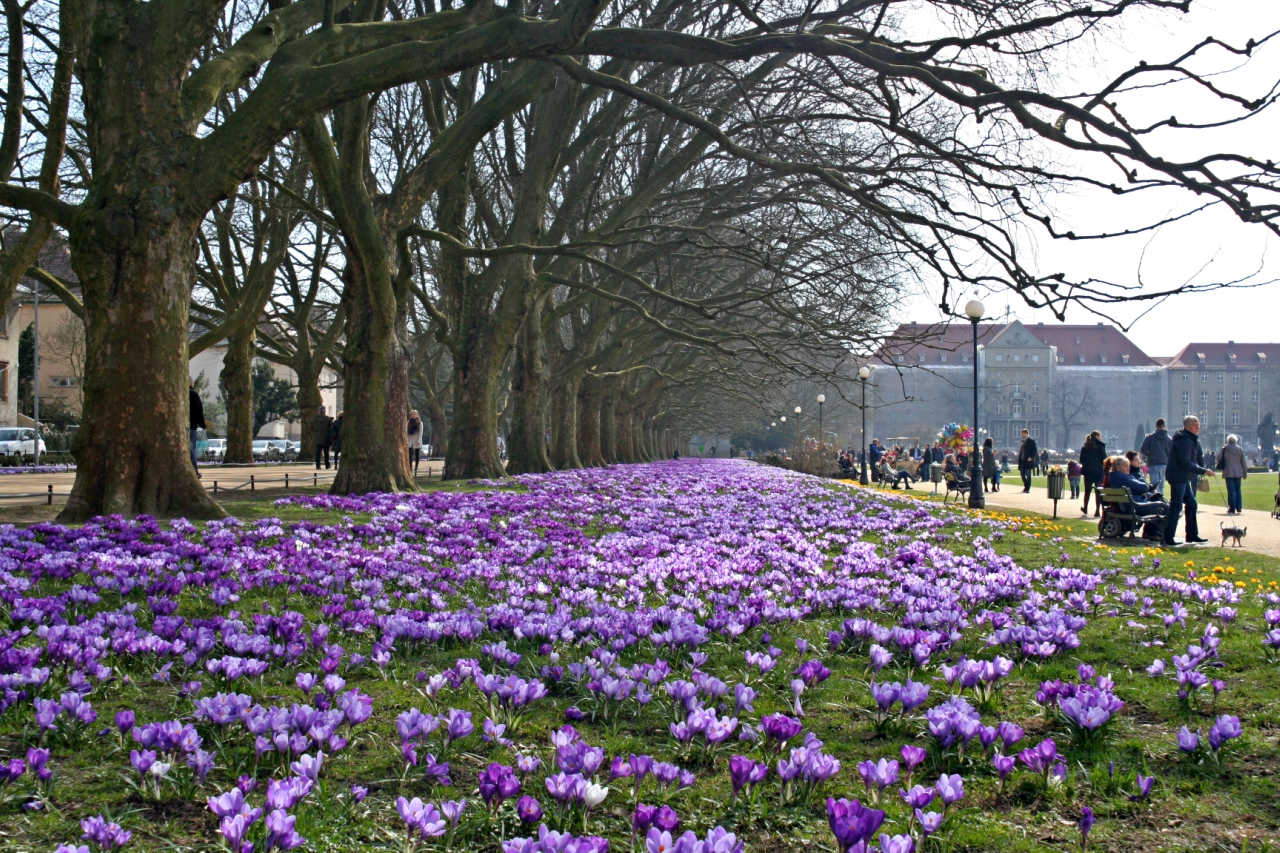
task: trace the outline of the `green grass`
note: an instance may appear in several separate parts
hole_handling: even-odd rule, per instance
[[[1240,495],[1245,509],[1254,509],[1269,513],[1275,506],[1276,491],[1280,485],[1280,477],[1270,471],[1259,474],[1251,474],[1241,481]],[[1227,503],[1227,488],[1220,475],[1209,479],[1209,492],[1196,492],[1196,500],[1205,505],[1225,507]],[[1022,481],[1018,479],[1017,472],[1012,472],[1012,479],[1007,474],[1001,482],[1000,489],[1020,489]],[[1031,489],[1048,489],[1048,481],[1043,477],[1031,477]],[[1170,488],[1165,485],[1164,493],[1168,498]],[[1070,494],[1070,483],[1066,494]]]
[[[1207,620],[1200,612],[1166,635],[1151,618],[1146,632],[1126,627],[1124,619],[1091,619],[1078,654],[1018,668],[984,714],[984,720],[1013,719],[1028,728],[1026,747],[1053,733],[1071,764],[1069,784],[1045,792],[1023,773],[998,797],[993,775],[981,765],[964,768],[966,797],[934,853],[1045,853],[1077,849],[1079,807],[1088,804],[1099,817],[1089,849],[1128,853],[1269,850],[1280,833],[1280,744],[1280,680],[1259,646],[1262,606],[1249,598],[1224,638],[1222,678],[1229,682],[1218,709],[1180,705],[1169,680],[1150,680],[1141,672],[1151,659],[1185,649]],[[329,798],[313,797],[299,812],[298,830],[311,841],[304,850],[352,852],[399,850],[393,801],[399,795],[472,800],[471,822],[480,820],[475,784],[477,772],[491,760],[510,763],[510,753],[472,741],[467,752],[452,757],[454,788],[431,793],[418,780],[400,784],[395,714],[410,707],[430,708],[412,682],[416,671],[437,672],[459,657],[478,656],[478,647],[454,645],[400,649],[385,680],[369,669],[348,681],[375,698],[375,718],[355,745],[326,768]],[[58,749],[52,809],[31,814],[0,806],[0,850],[42,851],[79,837],[78,819],[104,809],[135,832],[129,851],[217,850],[214,820],[200,796],[155,803],[124,786],[130,745],[90,734],[73,749]],[[917,725],[895,734],[878,734],[871,723],[865,654],[826,654],[826,633],[852,614],[830,614],[801,622],[767,626],[785,656],[755,704],[756,715],[787,710],[789,672],[802,660],[793,641],[805,637],[832,670],[832,678],[805,693],[806,724],[844,764],[824,795],[862,797],[856,762],[895,755],[900,743],[920,737]],[[1125,576],[1187,578],[1191,572],[1263,590],[1280,581],[1280,561],[1244,551],[1227,555],[1098,546],[1092,522],[1023,515],[1026,520],[992,546],[1024,566],[1114,567],[1118,584]],[[759,808],[750,816],[731,806],[726,759],[733,749],[680,763],[698,770],[699,784],[672,800],[686,826],[701,831],[718,823],[735,826],[751,852],[834,850],[822,805]],[[1030,701],[1040,680],[1071,677],[1080,660],[1116,677],[1126,709],[1113,723],[1104,750],[1072,749]],[[112,661],[134,675],[131,683],[93,698],[101,728],[123,707],[135,708],[140,720],[160,720],[191,707],[172,686],[151,681],[145,662]],[[664,715],[652,712],[611,725],[588,721],[578,725],[587,740],[613,755],[650,752],[670,760],[672,749]],[[1208,730],[1214,709],[1241,715],[1247,735],[1233,745],[1224,766],[1190,765],[1179,757],[1172,736],[1180,724]],[[562,723],[563,698],[532,712],[515,735],[522,748],[547,756],[548,734]],[[275,515],[292,520],[339,521],[339,514],[274,507],[268,494],[228,502],[228,509],[247,520]],[[472,823],[474,834],[449,846],[451,850],[499,851],[494,839],[522,835],[507,805],[488,828]],[[614,850],[624,851],[629,805],[616,783],[590,828],[614,836]],[[712,657],[706,669],[732,684],[742,671],[743,639],[733,645],[717,640],[703,648]],[[288,704],[303,698],[275,665],[258,685],[236,685],[265,703]],[[16,754],[24,733],[13,715],[0,718],[0,756]],[[1158,779],[1152,799],[1136,804],[1126,797],[1139,770]],[[354,780],[371,786],[369,799],[354,809],[338,798]],[[903,832],[908,814],[890,788],[888,830]],[[442,704],[481,711],[474,688],[448,694]],[[989,658],[974,627],[961,651]],[[247,614],[260,610],[265,598],[252,592],[239,605]],[[219,768],[212,779],[225,791],[238,769]],[[971,537],[960,536],[952,549],[972,555]],[[1166,641],[1164,649],[1141,648],[1140,641]],[[518,641],[513,647],[531,657],[536,649]],[[774,798],[772,783],[765,783],[765,800]],[[205,676],[206,694],[217,687]]]

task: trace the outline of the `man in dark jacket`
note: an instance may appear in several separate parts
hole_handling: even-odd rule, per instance
[[[1179,514],[1185,510],[1186,543],[1202,543],[1208,541],[1198,535],[1195,479],[1200,476],[1213,476],[1213,472],[1202,464],[1198,435],[1201,426],[1197,417],[1189,415],[1183,421],[1184,427],[1172,437],[1166,471],[1166,479],[1170,486],[1169,514],[1164,533],[1164,545],[1171,546],[1177,544],[1174,538]]]
[[[1038,448],[1035,440],[1031,438],[1028,429],[1022,429],[1022,441],[1018,453],[1017,462],[1024,487],[1023,494],[1030,493],[1032,473],[1038,464]]]
[[[879,482],[880,478],[879,463],[884,454],[884,450],[878,443],[878,439],[873,439],[869,447],[867,456],[869,465],[871,470],[871,478],[873,482]]]
[[[197,462],[197,452],[198,430],[207,428],[204,416],[202,400],[194,387],[194,379],[189,384],[189,418],[190,440],[189,450],[192,463],[196,469],[198,480],[200,477]]]
[[[339,460],[342,448],[342,428],[343,412],[339,411],[336,417],[330,425],[329,432],[329,444],[332,452],[333,462],[335,468],[339,466]]]
[[[1163,494],[1163,484],[1166,478],[1166,467],[1168,463],[1172,441],[1168,433],[1165,420],[1160,418],[1155,422],[1156,429],[1145,437],[1140,448],[1140,452],[1146,462],[1148,474],[1153,488]]]
[[[321,406],[313,417],[312,422],[313,437],[315,444],[315,469],[320,470],[322,454],[325,469],[330,468],[330,445],[329,432],[333,419],[326,414],[325,406]]]

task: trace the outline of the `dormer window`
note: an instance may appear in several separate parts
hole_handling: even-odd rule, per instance
[[[1128,364],[1130,359],[1129,355],[1122,355],[1122,361],[1124,364]]]
[[[1204,353],[1196,353],[1199,363],[1204,364],[1206,361],[1206,357]]]
[[[1001,363],[1005,362],[1005,356],[1002,354],[997,354],[995,357],[996,362]]]
[[[905,360],[904,356],[899,355],[896,360],[900,363],[903,363]]]
[[[1267,358],[1266,353],[1261,352],[1257,354],[1260,362],[1265,365]]]
[[[1083,354],[1079,356],[1079,361],[1080,363],[1084,363],[1086,362],[1086,358]]]
[[[1075,344],[1079,345],[1081,343],[1081,339],[1079,336],[1075,336],[1074,339]]]
[[[1100,360],[1103,364],[1107,363],[1107,357],[1104,355],[1100,355]]]
[[[1229,354],[1228,356],[1229,362],[1233,364],[1236,363],[1237,357],[1235,354]]]
[[[941,362],[945,363],[947,360],[947,356],[945,355],[940,355],[940,362]]]
[[[969,358],[971,358],[967,355],[963,356],[962,357],[962,362],[967,363],[969,362]]]

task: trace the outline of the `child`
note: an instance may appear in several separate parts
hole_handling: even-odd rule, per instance
[[[1082,470],[1081,466],[1078,461],[1070,460],[1068,466],[1068,477],[1071,493],[1070,498],[1075,499],[1080,498],[1080,494]]]

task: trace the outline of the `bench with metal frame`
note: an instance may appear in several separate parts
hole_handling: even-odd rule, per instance
[[[956,495],[956,503],[958,504],[962,498],[966,498],[970,489],[970,481],[966,480],[962,485],[953,472],[944,472],[944,480],[946,484],[946,491],[944,495],[944,505],[953,493]]]
[[[1158,507],[1166,507],[1166,512],[1150,512],[1138,513],[1137,508],[1139,503],[1127,487],[1113,488],[1097,486],[1096,496],[1103,508],[1098,525],[1098,535],[1100,539],[1110,539],[1121,538],[1125,531],[1125,523],[1129,524],[1129,539],[1134,538],[1135,533],[1151,521],[1156,524],[1158,536],[1163,537],[1165,525],[1167,521],[1167,505],[1159,502],[1146,502]]]

